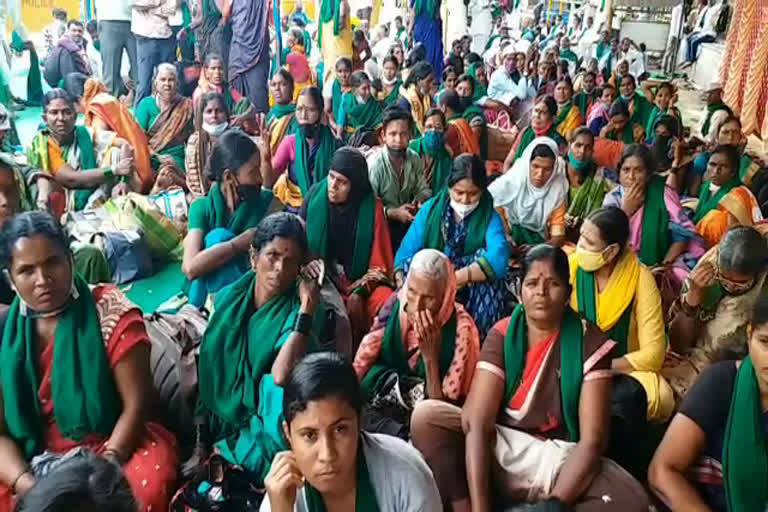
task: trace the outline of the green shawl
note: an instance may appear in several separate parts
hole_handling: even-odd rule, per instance
[[[474,93],[472,98],[474,103],[478,100],[487,95],[487,87],[479,83],[477,79],[476,72],[477,67],[478,63],[476,62],[471,64],[466,74],[473,78],[473,87]]]
[[[362,443],[359,443],[357,451],[357,458],[355,512],[379,512],[379,508],[373,486],[371,482],[363,448]],[[307,508],[308,512],[326,512],[325,504],[321,494],[307,482],[305,482],[305,493]]]
[[[453,160],[444,145],[434,152],[430,150],[424,142],[423,137],[412,140],[409,144],[409,148],[421,156],[425,155],[430,157],[434,160],[429,184],[432,191],[437,191],[445,187],[449,173],[450,173]]]
[[[582,91],[574,96],[573,101],[578,107],[582,117],[582,119],[586,119],[589,107],[593,104],[596,99],[596,91],[589,93]]]
[[[546,242],[546,240],[538,233],[529,229],[525,228],[518,224],[509,226],[510,235],[512,239],[517,245],[538,245]]]
[[[382,107],[383,108],[397,103],[400,95],[400,89],[402,85],[402,80],[398,79],[392,90],[388,96],[387,96],[380,102]]]
[[[432,18],[438,17],[439,13],[437,11],[437,0],[414,0],[413,6],[414,12],[414,16],[418,16],[424,14]]]
[[[361,202],[357,211],[355,241],[351,266],[346,270],[349,281],[356,281],[367,272],[374,240],[375,206],[375,197],[371,191]],[[328,182],[326,177],[313,190],[308,199],[307,208],[307,231],[309,248],[315,253],[321,255],[325,260],[329,259],[328,235],[329,223]]]
[[[740,186],[739,173],[735,173],[733,177],[728,182],[721,186],[717,192],[713,195],[710,189],[711,181],[707,180],[702,184],[698,202],[694,217],[694,223],[698,224],[705,215],[710,211],[716,209],[721,199],[734,188]]]
[[[53,340],[53,361],[51,371],[53,410],[55,421],[65,438],[77,441],[91,434],[110,435],[120,413],[121,402],[104,347],[100,319],[92,293],[82,276],[74,275],[74,283],[79,295],[59,317]],[[2,377],[3,409],[9,435],[18,445],[27,461],[44,450],[41,411],[37,392],[41,376],[37,365],[38,355],[37,333],[34,319],[20,313],[20,300],[18,295],[11,304],[5,324],[0,352],[0,373]]]
[[[314,163],[314,168],[309,170],[309,149],[306,137],[299,130],[295,134],[295,157],[294,168],[300,190],[303,195],[307,194],[312,184],[317,183],[327,176],[330,168],[331,159],[337,147],[337,143],[330,129],[327,125],[321,125],[319,140],[319,147],[316,153]]]
[[[662,262],[670,245],[669,230],[668,226],[669,220],[669,214],[664,200],[665,186],[664,179],[660,176],[654,176],[647,185],[641,227],[642,233],[639,252],[639,260],[647,266],[655,266]]]
[[[654,105],[649,115],[648,122],[646,128],[646,137],[652,137],[654,136],[656,124],[658,120],[666,114],[666,112],[661,110],[658,106]]]
[[[596,285],[594,276],[594,272],[586,272],[580,266],[577,271],[576,280],[576,287],[579,313],[583,315],[587,320],[597,325],[598,322],[597,315]],[[617,342],[617,346],[613,353],[614,357],[622,357],[627,354],[627,348],[631,315],[633,306],[631,302],[621,316],[618,321],[610,330],[605,333],[609,338]]]
[[[514,161],[516,161],[523,153],[527,147],[537,136],[530,124],[522,133],[519,144],[516,149]],[[554,122],[547,132],[540,136],[545,136],[551,138],[559,145],[561,144],[562,138],[557,132],[555,128],[555,124]]]
[[[241,201],[230,217],[219,183],[214,183],[208,193],[204,198],[199,198],[198,201],[207,201],[207,205],[210,221],[209,229],[220,228],[226,228],[234,234],[240,234],[251,228],[255,227],[264,217],[271,203],[271,196],[268,201],[266,195],[260,195],[258,202],[250,201]]]
[[[382,122],[382,112],[380,104],[376,101],[374,97],[370,96],[364,104],[360,104],[353,93],[349,92],[343,95],[342,100],[342,109],[345,119],[342,120],[344,126],[348,126],[354,129],[362,128],[368,130],[374,130],[380,126]]]
[[[573,101],[569,101],[560,108],[554,120],[553,124],[553,128],[557,128],[567,117],[573,107]]]
[[[634,144],[634,125],[632,121],[628,120],[620,135],[614,130],[608,133],[606,137],[607,139],[616,141],[619,140],[626,144]]]
[[[720,110],[726,110],[728,113],[728,115],[732,115],[732,110],[722,101],[712,105],[707,105],[707,114],[701,129],[702,136],[707,136],[709,132],[712,117],[714,113]]]
[[[450,207],[450,192],[445,186],[432,201],[424,227],[424,238],[422,248],[443,251],[445,247],[446,237],[444,230],[446,209]],[[486,234],[490,220],[494,211],[493,206],[493,199],[489,192],[485,191],[476,210],[468,216],[467,236],[464,242],[462,256],[472,255],[485,246]]]
[[[321,0],[319,16],[319,21],[321,25],[333,20],[333,30],[334,36],[338,36],[341,30],[340,4],[340,0]],[[318,43],[318,47],[322,49],[322,27],[318,27],[317,35]]]
[[[630,117],[628,125],[637,124],[643,127],[647,127],[652,109],[652,105],[642,94],[637,91],[635,91],[632,99],[633,105],[632,113]]]
[[[488,40],[484,49],[484,51],[486,51],[491,48],[495,41],[496,40],[500,38],[500,34],[493,34]],[[531,31],[529,29],[525,29],[522,34],[522,38],[525,38],[527,34],[525,30]]]
[[[736,376],[724,437],[722,457],[723,477],[728,512],[743,512],[764,510],[768,495],[768,459],[766,442],[763,426],[760,392],[751,358],[748,356],[743,359]]]
[[[419,356],[415,371],[411,371],[408,362],[409,357],[405,350],[405,346],[401,337],[400,314],[400,300],[398,299],[394,305],[384,333],[378,358],[361,381],[361,385],[366,393],[370,397],[374,396],[385,382],[386,378],[393,371],[401,376],[416,376],[426,380],[426,370],[423,358]],[[444,377],[448,371],[454,356],[457,324],[455,310],[447,323],[442,326],[439,354],[440,378]]]
[[[335,120],[338,115],[343,99],[343,93],[338,79],[334,79],[332,87],[332,97],[331,110]]]
[[[573,186],[569,188],[569,202],[566,214],[571,216],[582,219],[601,206],[606,192],[606,179],[595,179],[596,166],[593,162],[589,162],[588,167],[584,172],[586,175],[584,182],[575,190]]]
[[[42,81],[38,55],[35,49],[31,47],[30,52],[30,66],[27,81],[27,95],[26,104],[29,106],[38,106],[42,105],[43,95]],[[11,48],[15,51],[20,53],[24,51],[25,47],[25,43],[21,38],[15,28],[12,32],[12,39]]]
[[[294,114],[296,109],[296,105],[292,103],[284,104],[285,105],[277,104],[272,107],[267,115],[266,122],[268,124],[280,119],[287,115]],[[285,133],[286,135],[293,133],[295,126],[297,126],[297,122],[294,117]]]
[[[484,112],[481,107],[474,105],[465,109],[463,116],[466,121],[471,124],[473,120],[479,117],[482,118],[483,122],[481,129],[481,133],[479,141],[480,151],[480,155],[483,160],[487,160],[488,148],[488,130],[487,123]]]
[[[558,341],[560,346],[560,386],[563,414],[571,442],[578,442],[580,436],[578,412],[582,380],[583,348],[583,331],[580,317],[570,309],[566,309],[563,317]],[[528,346],[526,316],[522,305],[518,305],[512,313],[504,341],[504,362],[506,375],[504,401],[502,407],[506,407],[520,384],[525,367]]]

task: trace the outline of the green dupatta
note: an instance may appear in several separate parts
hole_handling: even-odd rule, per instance
[[[627,125],[638,124],[643,127],[647,126],[651,115],[652,105],[644,96],[637,91],[635,91],[632,99],[634,103],[633,106],[633,110]]]
[[[379,508],[373,486],[370,477],[363,449],[362,441],[357,447],[356,488],[355,512],[379,512]],[[321,494],[307,482],[305,482],[305,493],[307,509],[308,512],[326,512],[325,504]]]
[[[321,25],[333,20],[333,30],[334,36],[338,36],[341,30],[340,4],[340,0],[321,0],[319,16],[319,21]],[[318,47],[322,49],[322,27],[319,27],[317,33]]]
[[[732,115],[732,111],[726,104],[721,101],[721,102],[711,105],[707,105],[707,114],[703,124],[702,125],[701,132],[704,137],[708,135],[711,123],[711,119],[714,113],[720,110],[726,110],[728,113],[728,115]]]
[[[272,107],[267,115],[266,123],[270,123],[283,117],[287,115],[294,114],[296,110],[296,105],[292,103],[286,104],[276,104]]]
[[[740,180],[737,172],[726,184],[722,185],[716,193],[712,194],[710,189],[711,181],[707,180],[702,184],[698,202],[694,217],[694,223],[698,224],[709,211],[716,209],[721,199],[726,195],[734,188],[740,186]]]
[[[748,356],[743,359],[736,376],[724,437],[722,457],[723,477],[728,512],[743,512],[764,510],[768,495],[768,458],[765,434],[763,428],[762,409],[758,384],[751,358]]]
[[[409,148],[421,156],[425,155],[431,157],[433,161],[432,171],[429,182],[431,190],[436,191],[446,186],[448,176],[450,172],[453,160],[443,144],[437,151],[429,150],[422,137],[412,140],[409,144]]]
[[[375,197],[371,191],[360,203],[357,213],[355,239],[352,261],[350,268],[345,270],[350,281],[356,281],[367,272],[374,240],[375,206]],[[307,209],[307,231],[309,248],[315,253],[328,260],[328,239],[329,219],[328,184],[326,177],[313,190],[308,200]]]
[[[348,126],[354,129],[362,128],[368,130],[374,130],[380,126],[382,122],[382,112],[380,104],[376,101],[374,97],[370,96],[366,102],[362,104],[358,102],[356,97],[353,93],[349,92],[342,95],[342,109],[345,119],[341,120],[344,126]]]
[[[65,438],[77,441],[91,434],[110,435],[120,414],[121,402],[104,347],[100,319],[93,296],[85,280],[76,273],[74,280],[78,295],[60,315],[54,334],[51,376],[53,411],[56,424]],[[38,354],[37,334],[34,318],[21,314],[18,295],[10,306],[3,333],[3,342],[0,348],[0,374],[2,378],[3,410],[10,437],[17,443],[27,460],[44,450],[41,410],[37,392],[40,380],[39,369],[37,364]]]
[[[272,198],[271,191],[268,199],[266,194],[261,194],[258,201],[241,201],[230,217],[219,183],[214,183],[207,195],[203,198],[199,198],[198,201],[206,201],[211,222],[210,228],[226,228],[234,234],[240,234],[251,228],[255,227],[264,217],[271,203]]]
[[[426,380],[426,369],[423,359],[420,355],[414,372],[410,368],[408,362],[409,357],[406,352],[404,343],[401,337],[400,314],[400,300],[398,299],[395,303],[387,323],[381,344],[379,357],[361,381],[361,385],[369,397],[375,395],[386,380],[390,373],[394,372],[402,376],[416,376]],[[454,311],[447,323],[441,327],[441,340],[439,354],[440,377],[444,378],[448,371],[454,356],[457,324],[456,313]]]
[[[634,144],[634,125],[632,121],[628,120],[624,128],[620,134],[614,130],[608,133],[606,137],[607,139],[616,141],[620,141],[626,144]]]
[[[468,216],[467,236],[464,243],[462,256],[471,255],[485,246],[485,237],[493,211],[493,199],[489,192],[485,191],[482,196],[478,207]],[[444,232],[444,223],[446,209],[450,207],[450,192],[446,186],[433,200],[425,222],[424,239],[422,248],[428,248],[443,251],[445,247],[446,236]]]
[[[583,332],[581,320],[569,307],[564,313],[558,340],[560,347],[560,386],[563,414],[571,442],[578,442],[580,437],[578,412],[582,380],[583,348]],[[502,407],[506,407],[520,384],[525,367],[528,347],[527,328],[525,313],[522,305],[518,305],[512,313],[504,342],[505,388],[504,401]]]
[[[570,112],[573,107],[573,101],[569,101],[560,108],[558,113],[555,118],[553,123],[553,127],[556,128],[566,119]]]
[[[522,133],[519,144],[516,149],[514,161],[518,159],[523,153],[527,147],[537,136],[530,124]],[[546,133],[538,136],[543,136],[551,138],[559,145],[561,144],[562,138],[556,130],[554,122]]]
[[[653,137],[654,135],[656,123],[667,113],[661,110],[658,106],[654,105],[652,109],[649,116],[648,121],[646,128],[646,137]]]
[[[466,74],[473,78],[473,87],[474,93],[472,98],[473,102],[475,102],[487,95],[487,87],[479,83],[476,76],[477,62],[471,64]]]
[[[342,91],[341,86],[338,79],[334,79],[332,87],[332,97],[331,110],[335,119],[339,112],[339,110],[342,104],[343,98],[344,93]]]
[[[665,182],[661,176],[653,176],[647,186],[641,226],[642,234],[638,255],[641,262],[648,266],[655,266],[662,262],[670,246],[669,227],[669,213],[666,207],[664,196],[665,192]]]
[[[596,325],[598,324],[597,313],[597,293],[594,272],[586,272],[580,266],[577,271],[576,280],[576,289],[578,301],[578,310],[586,319]],[[605,333],[609,338],[617,342],[617,346],[613,353],[615,357],[623,357],[627,352],[631,314],[633,307],[633,303],[630,303],[621,316],[618,321],[610,330]]]
[[[311,185],[318,182],[327,177],[330,167],[330,161],[337,147],[336,141],[330,129],[327,125],[320,125],[321,127],[319,134],[319,147],[315,156],[313,169],[309,169],[309,148],[306,138],[300,130],[295,133],[295,155],[294,168],[298,183],[302,196],[308,193]]]
[[[596,92],[589,93],[582,91],[575,95],[573,99],[574,104],[576,104],[580,112],[583,119],[586,119],[589,107],[593,104],[596,99]]]
[[[400,89],[402,85],[402,80],[398,79],[389,95],[384,98],[381,102],[382,108],[391,105],[396,104],[400,95]]]

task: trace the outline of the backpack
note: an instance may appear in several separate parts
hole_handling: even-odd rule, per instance
[[[46,58],[43,72],[43,76],[46,81],[52,88],[56,88],[62,79],[60,62],[61,54],[64,50],[61,46],[56,46],[51,51]]]

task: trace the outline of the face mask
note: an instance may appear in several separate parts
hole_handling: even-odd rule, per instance
[[[406,154],[407,148],[403,149],[395,149],[387,147],[387,148],[390,158],[399,159],[404,159]]]
[[[518,69],[517,64],[514,60],[510,63],[506,63],[505,66],[506,71],[510,74],[515,73]]]
[[[590,162],[588,160],[586,161],[579,160],[569,152],[568,155],[569,163],[572,167],[578,171],[584,171],[588,167]]]
[[[312,124],[299,124],[299,130],[302,136],[306,138],[314,138],[318,135],[320,128],[319,123],[314,123]]]
[[[728,280],[720,276],[718,279],[722,287],[729,295],[734,296],[742,295],[752,289],[754,285],[754,279],[749,280],[748,282],[742,283],[736,283]]]
[[[426,131],[423,137],[424,142],[427,148],[432,151],[435,151],[439,149],[444,146],[445,142],[444,133],[437,131]]]
[[[246,202],[258,200],[261,192],[261,186],[255,185],[250,185],[238,184],[236,189],[237,191],[238,197],[241,202]]]
[[[604,255],[605,251],[598,252],[586,250],[577,245],[575,253],[579,262],[579,266],[586,272],[594,272],[605,266],[607,262]]]
[[[469,204],[458,203],[452,199],[450,201],[450,206],[460,219],[464,219],[472,213],[479,205],[479,201]]]
[[[620,94],[621,99],[625,102],[628,102],[632,100],[634,95],[635,94],[628,95],[630,96],[625,96],[624,94]]]
[[[389,86],[394,85],[397,81],[398,79],[396,74],[391,80],[389,80],[382,76],[381,80],[383,85],[385,86]]]
[[[215,137],[219,137],[228,127],[228,123],[226,122],[218,124],[210,124],[204,121],[202,127],[204,131],[210,135]]]
[[[459,100],[461,108],[462,112],[463,111],[469,108],[473,105],[473,101],[472,97],[460,97]]]

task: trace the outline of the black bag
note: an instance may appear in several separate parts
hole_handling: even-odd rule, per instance
[[[264,491],[253,485],[245,472],[240,468],[229,463],[222,457],[216,454],[210,457],[206,463],[201,475],[186,483],[176,494],[172,500],[169,508],[170,512],[257,512],[264,497]]]

